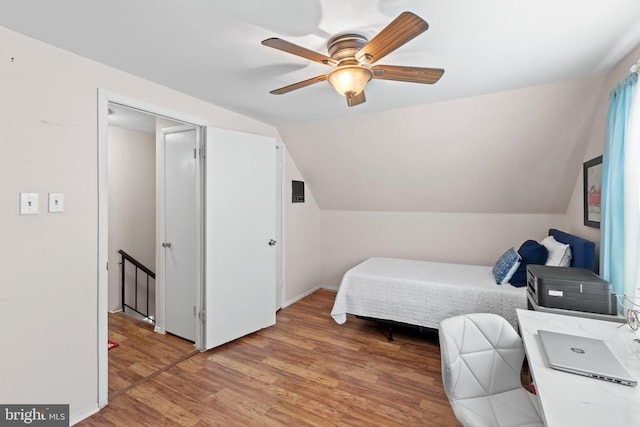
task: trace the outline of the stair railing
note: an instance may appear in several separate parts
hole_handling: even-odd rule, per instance
[[[134,311],[154,323],[155,323],[154,317],[150,313],[149,307],[150,287],[150,279],[154,279],[153,280],[155,290],[155,273],[141,263],[123,250],[119,250],[118,252],[121,256],[121,275],[122,297],[122,311],[124,312],[126,307],[127,308]],[[135,284],[134,289],[134,298],[133,305],[127,303],[126,298],[126,280],[125,267],[127,262],[135,267],[135,273],[134,280]],[[138,279],[139,272],[140,272],[146,275],[146,284],[145,289],[146,297],[143,308],[141,302],[139,302]]]

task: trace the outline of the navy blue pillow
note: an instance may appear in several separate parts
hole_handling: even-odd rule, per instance
[[[533,240],[526,240],[521,246],[518,251],[518,253],[522,259],[521,264],[513,275],[510,282],[515,287],[522,287],[526,285],[527,276],[526,276],[528,264],[544,265],[547,259],[548,253],[547,249],[539,243]]]

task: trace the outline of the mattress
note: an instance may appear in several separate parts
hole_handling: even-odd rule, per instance
[[[491,266],[484,266],[374,257],[366,260],[345,273],[339,287],[331,314],[335,321],[340,324],[345,323],[347,314],[388,320],[437,329],[441,320],[456,315],[479,312],[488,312],[501,315],[517,329],[516,309],[527,309],[526,287],[516,288],[510,285],[496,285]]]

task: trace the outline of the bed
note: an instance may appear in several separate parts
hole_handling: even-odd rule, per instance
[[[345,273],[337,293],[331,315],[338,324],[346,323],[348,314],[360,317],[428,328],[437,329],[441,320],[457,315],[478,312],[490,312],[500,315],[517,328],[516,309],[527,309],[526,287],[515,287],[509,284],[497,285],[492,266],[484,266],[374,257],[355,266]],[[556,241],[569,246],[571,250],[570,267],[595,269],[595,243],[556,229],[550,229],[549,233]]]

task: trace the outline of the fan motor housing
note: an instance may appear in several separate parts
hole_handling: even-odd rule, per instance
[[[327,43],[328,52],[331,57],[339,62],[344,59],[350,58],[354,58],[357,52],[369,42],[368,38],[362,34],[354,33],[346,33],[337,35],[331,38]]]

